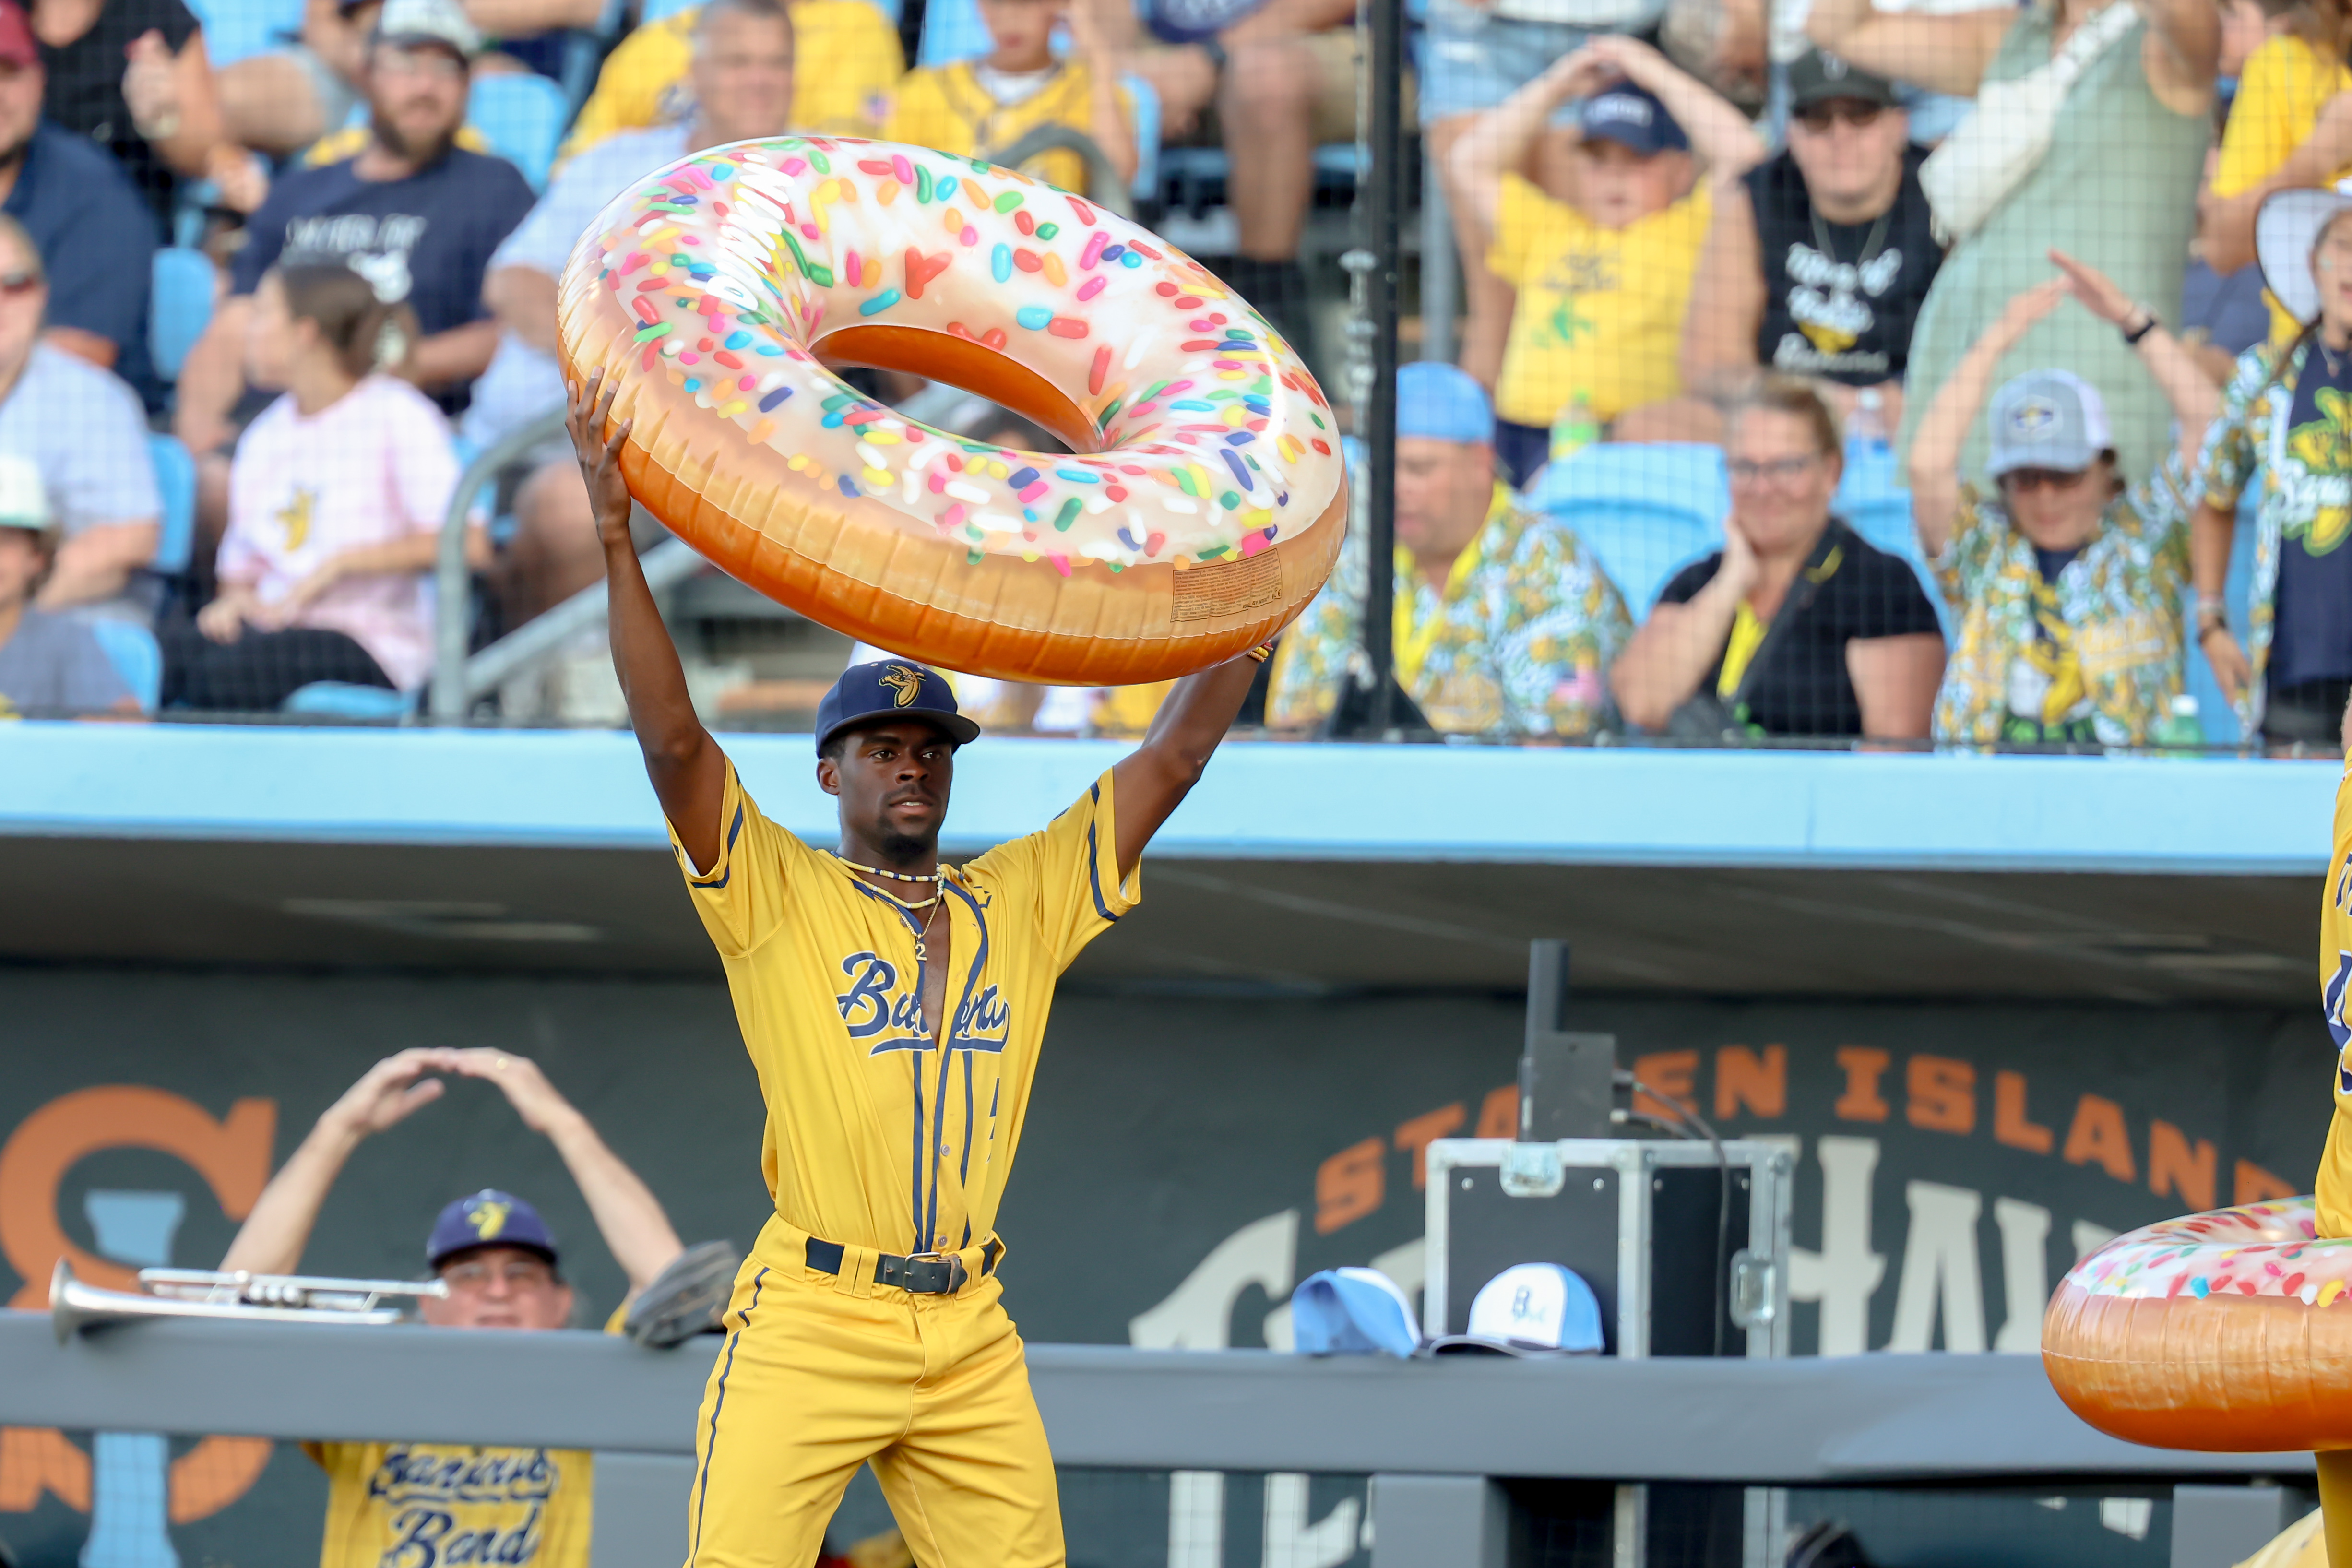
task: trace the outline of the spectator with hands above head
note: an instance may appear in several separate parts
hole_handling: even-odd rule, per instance
[[[1937,92],[1977,99],[1975,107],[1921,168],[1922,181],[1951,247],[1920,310],[1910,345],[1898,453],[1906,453],[1927,403],[2012,298],[2047,277],[2047,253],[2054,245],[2114,279],[2126,294],[2161,314],[2179,312],[2195,213],[2193,198],[2211,137],[2210,112],[2221,26],[2214,0],[2060,0],[1942,15],[1878,9],[1871,0],[1814,0],[1805,25],[1811,41],[1856,67]],[[2018,343],[1999,379],[2040,366],[2063,365],[2096,388],[2108,413],[2124,478],[2133,481],[2161,463],[2172,414],[2133,349],[2087,313],[2053,312]],[[1982,432],[1971,435],[1962,459],[1973,470],[1985,455]]]
[[[1706,184],[1694,187],[1694,159],[1710,181],[1735,180],[1764,157],[1764,142],[1735,108],[1648,46],[1624,37],[1594,37],[1484,116],[1461,138],[1452,154],[1455,187],[1464,193],[1479,232],[1490,241],[1489,265],[1517,293],[1496,391],[1496,459],[1513,483],[1524,484],[1549,454],[1550,426],[1579,401],[1602,424],[1679,393],[1678,351],[1698,254],[1709,223],[1713,197]],[[1580,98],[1568,202],[1553,199],[1520,172],[1556,108]]]
[[[324,1199],[353,1151],[369,1137],[386,1131],[447,1093],[442,1075],[479,1080],[498,1087],[529,1130],[550,1139],[579,1187],[606,1246],[626,1277],[631,1296],[649,1284],[683,1249],[658,1201],[637,1175],[604,1143],[593,1126],[529,1058],[494,1048],[415,1047],[380,1060],[321,1115],[310,1133],[273,1176],[223,1259],[222,1269],[281,1274],[296,1271]],[[571,1289],[556,1276],[550,1280],[556,1292],[520,1311],[522,1321],[498,1326],[562,1328],[571,1317]],[[447,1302],[425,1301],[425,1321],[447,1326],[483,1326],[469,1316],[482,1309],[455,1294]]]
[[[1939,692],[1934,735],[1944,742],[2148,743],[2182,689],[2182,614],[2194,458],[2219,405],[2218,393],[2187,348],[2108,278],[2062,251],[2050,251],[2060,275],[2016,295],[1937,394],[1921,419],[1909,456],[1915,528],[1944,592],[1962,616],[1959,641]],[[1992,395],[1989,496],[1962,482],[1959,454],[2004,355],[2070,297],[2128,342],[2177,414],[2179,439],[2158,470],[2126,494],[2099,391],[2065,369],[2039,369],[2011,379]]]
[[[683,1249],[657,1200],[530,1059],[501,1050],[419,1047],[382,1059],[328,1109],[266,1186],[220,1264],[224,1272],[296,1273],[327,1195],[354,1149],[444,1096],[446,1074],[496,1085],[529,1128],[554,1143],[635,1298],[679,1259]],[[587,1452],[415,1442],[305,1443],[331,1481],[320,1568],[369,1568],[411,1557],[426,1541],[471,1544],[471,1561],[528,1564],[530,1568],[588,1568],[594,1459]],[[575,1305],[551,1230],[529,1202],[487,1188],[443,1207],[426,1242],[426,1263],[447,1294],[422,1299],[419,1315],[432,1327],[474,1330],[553,1330],[568,1326]],[[651,1293],[667,1296],[683,1273],[683,1265]],[[477,1485],[484,1476],[514,1477],[514,1485]]]

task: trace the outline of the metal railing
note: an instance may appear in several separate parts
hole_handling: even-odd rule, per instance
[[[2037,1356],[1916,1354],[1795,1359],[1322,1359],[1257,1351],[1154,1352],[1065,1344],[1027,1348],[1032,1382],[1059,1465],[1173,1472],[1244,1471],[1370,1475],[1376,1568],[1478,1563],[1492,1552],[1497,1477],[1770,1487],[2308,1481],[2311,1456],[2191,1454],[2140,1447],[2105,1436],[2075,1419],[2055,1398]],[[46,1313],[0,1311],[0,1426],[383,1441],[411,1440],[596,1449],[613,1464],[609,1491],[600,1461],[597,1530],[653,1537],[673,1528],[697,1413],[718,1340],[653,1352],[595,1332],[464,1333],[412,1326],[363,1330],[257,1321],[154,1321],[82,1337],[60,1346]]]

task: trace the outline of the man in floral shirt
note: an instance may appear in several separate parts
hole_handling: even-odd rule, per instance
[[[1616,588],[1568,528],[1528,509],[1495,476],[1491,409],[1478,384],[1454,366],[1423,362],[1403,367],[1398,376],[1394,646],[1396,678],[1434,728],[1443,733],[1583,736],[1598,728],[1606,702],[1605,669],[1632,633],[1631,620]],[[1266,710],[1269,728],[1301,729],[1321,723],[1334,711],[1351,666],[1365,668],[1360,627],[1370,565],[1361,532],[1351,532],[1330,582],[1281,639]]]

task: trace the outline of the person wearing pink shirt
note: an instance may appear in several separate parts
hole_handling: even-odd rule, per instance
[[[164,705],[240,711],[275,710],[300,685],[325,680],[412,689],[431,673],[434,616],[431,581],[439,531],[460,473],[445,417],[421,392],[381,369],[401,362],[415,327],[404,307],[383,304],[367,280],[343,264],[293,261],[271,270],[257,288],[246,352],[255,384],[285,388],[238,440],[230,475],[229,522],[217,556],[218,595],[197,614],[194,627],[165,636]],[[467,545],[477,565],[488,560],[487,541],[473,529]]]

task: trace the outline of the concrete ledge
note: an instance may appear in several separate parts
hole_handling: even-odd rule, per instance
[[[1234,742],[1153,846],[1155,857],[1597,865],[2304,875],[2325,866],[2336,766],[2327,762],[1932,756],[1471,746],[1375,746]],[[663,826],[630,736],[606,731],[439,731],[19,723],[0,733],[0,836],[660,848]],[[980,742],[961,758],[950,840],[973,848],[1034,830],[1127,750],[1114,742],[1003,740]],[[831,837],[833,805],[816,787],[807,736],[724,736],[747,783],[770,816],[803,836]]]
[[[1059,1462],[1118,1468],[1517,1476],[1795,1484],[2073,1476],[2171,1478],[2310,1474],[2310,1455],[2184,1455],[2128,1445],[2095,1433],[2059,1405],[2035,1356],[1883,1355],[1775,1362],[1310,1359],[1265,1352],[1141,1352],[1118,1347],[1031,1345],[1032,1381]],[[118,1327],[57,1346],[46,1314],[0,1311],[0,1425],[356,1439],[418,1439],[691,1453],[694,1418],[719,1341],[658,1352],[594,1332],[523,1334],[240,1322],[152,1321]]]

